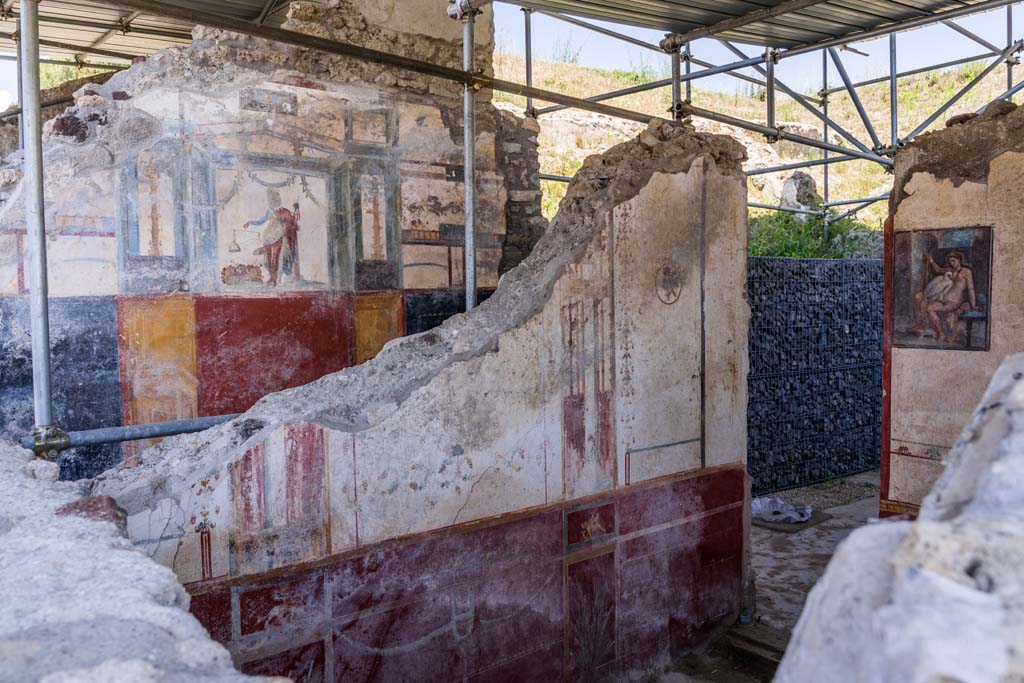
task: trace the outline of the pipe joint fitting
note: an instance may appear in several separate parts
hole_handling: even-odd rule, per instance
[[[447,11],[449,17],[456,20],[466,20],[469,16],[474,16],[480,13],[482,8],[492,2],[492,0],[449,0]]]
[[[32,434],[33,440],[32,449],[37,457],[49,460],[53,460],[59,452],[70,448],[70,437],[65,431],[54,425],[35,426]]]

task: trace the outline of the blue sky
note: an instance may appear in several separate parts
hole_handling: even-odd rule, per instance
[[[535,14],[533,21],[535,57],[548,60],[567,51],[579,51],[579,63],[590,66],[636,70],[645,68],[668,73],[668,58],[648,50],[540,15]],[[986,49],[945,26],[938,25],[898,34],[898,64],[901,71],[979,54]],[[860,80],[888,74],[888,38],[855,44],[858,50],[868,53],[867,57],[843,51],[844,62],[853,79]],[[779,79],[800,92],[816,91],[821,88],[821,58],[819,53],[782,60],[777,72]],[[519,7],[496,2],[496,38],[499,49],[522,54],[524,49],[523,16]],[[1006,10],[1000,9],[958,20],[963,26],[1000,47],[1006,44]],[[710,63],[721,64],[734,60],[733,55],[712,39],[694,42],[694,55]],[[697,87],[729,92],[748,87],[742,82],[725,75],[698,80]],[[663,32],[604,24],[609,28],[655,44],[662,38]],[[14,92],[16,88],[15,63],[0,61],[0,91]],[[1024,37],[1024,8],[1014,8],[1014,38]],[[830,84],[839,83],[834,67],[830,66]],[[756,55],[761,49],[745,45],[747,54]],[[1024,67],[1019,67],[1016,76],[1018,82],[1024,75]],[[1005,71],[999,70],[997,74],[1005,79]]]
[[[668,73],[668,58],[642,48],[538,14],[533,15],[534,56],[548,60],[556,55],[579,50],[579,64],[598,67],[634,70],[643,66]],[[984,47],[945,26],[937,25],[898,34],[898,69],[903,71],[980,54],[986,51]],[[852,78],[857,81],[889,74],[888,37],[855,44],[856,49],[868,53],[867,57],[843,51],[843,61]],[[778,78],[802,93],[821,89],[822,63],[820,52],[781,61],[777,71]],[[518,7],[496,3],[496,39],[499,49],[520,54],[524,52],[523,15]],[[1006,8],[996,10],[958,20],[961,25],[1000,47],[1006,45]],[[714,40],[699,40],[693,44],[694,55],[708,62],[722,64],[736,60],[735,56]],[[696,87],[729,92],[748,87],[742,81],[726,76],[718,76],[699,80]],[[655,44],[664,36],[663,32],[625,27],[611,24],[600,24],[606,27]],[[1019,40],[1024,34],[1024,8],[1014,8],[1014,37]],[[742,46],[751,57],[764,50],[753,46]],[[830,64],[830,84],[839,84],[838,75]],[[1014,75],[1017,82],[1024,76],[1024,67],[1019,67]],[[998,70],[999,74],[1005,79],[1005,70]]]

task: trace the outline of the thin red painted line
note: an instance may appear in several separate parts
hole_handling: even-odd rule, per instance
[[[29,293],[25,286],[25,273],[24,250],[24,233],[18,232],[16,235],[16,253],[18,265],[17,270],[18,290],[20,295]]]
[[[892,303],[894,268],[894,217],[889,215],[884,226],[884,289],[883,294],[884,304],[883,327],[882,398],[882,415],[880,471],[881,500],[888,500],[890,491],[890,466],[892,361]]]
[[[545,437],[543,446],[544,450],[544,484],[545,504],[549,503],[548,482],[548,469],[547,446],[547,441]]]
[[[354,516],[355,520],[355,545],[359,547],[359,527],[358,504],[358,482],[356,464],[356,438],[354,433],[351,437],[352,445],[353,479]]]

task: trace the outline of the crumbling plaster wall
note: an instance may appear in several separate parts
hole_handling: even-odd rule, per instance
[[[883,410],[883,514],[913,513],[944,468],[961,426],[983,394],[988,379],[1007,355],[1024,350],[1024,196],[1020,191],[1020,179],[1024,173],[1024,110],[999,100],[980,117],[957,117],[948,129],[920,137],[897,155],[895,187],[891,207],[892,219],[888,247],[886,355],[890,358],[885,376],[888,410]],[[975,325],[971,350],[965,348],[963,322],[960,341],[937,345],[933,337],[912,338],[904,329],[910,321],[907,293],[917,292],[926,267],[913,245],[936,230],[991,226],[991,244],[971,252],[962,241],[954,248],[966,253],[974,272],[975,288],[991,299],[979,305],[987,321]],[[941,255],[946,251],[932,247],[940,266],[946,266]],[[989,348],[983,350],[983,333],[989,337]],[[912,247],[900,249],[901,240]],[[990,249],[991,264],[984,262]]]
[[[826,572],[811,593],[775,679],[776,683],[867,683],[915,681],[970,681],[974,683],[1004,683],[1024,680],[1024,583],[1020,569],[1024,560],[1024,421],[1024,354],[1016,354],[1003,362],[948,457],[945,472],[925,499],[916,522],[894,521],[877,523],[858,530],[840,545]]]
[[[328,680],[345,670],[401,679],[403,670],[480,672],[557,648],[586,614],[613,610],[605,645],[589,654],[570,644],[534,663],[548,671],[644,670],[667,663],[671,649],[695,644],[739,610],[745,564],[746,337],[749,313],[744,297],[747,232],[742,148],[731,140],[654,122],[639,138],[588,160],[570,187],[557,217],[529,257],[504,276],[492,298],[469,314],[456,316],[434,331],[391,342],[370,362],[263,399],[242,417],[208,432],[172,438],[140,454],[136,466],[108,471],[92,486],[128,509],[131,538],[177,572],[206,606],[211,629],[223,633],[238,661],[290,670],[287,661],[313,662]],[[492,539],[526,524],[530,540],[520,551]],[[450,639],[446,625],[426,636],[422,625],[450,619],[472,640]],[[402,554],[435,552],[444,538],[443,567],[422,557],[410,563]],[[323,606],[324,595],[367,594],[356,611],[339,597]],[[271,589],[279,597],[253,608],[245,596]],[[506,633],[503,618],[525,633],[513,652]]]
[[[241,675],[235,671],[228,651],[209,637],[198,621],[188,613],[189,597],[172,572],[154,562],[125,538],[124,515],[108,498],[83,498],[80,485],[54,481],[58,473],[55,464],[42,462],[10,442],[0,441],[0,589],[4,597],[0,617],[0,679],[5,681],[59,683],[90,681],[160,681],[168,683],[243,683],[269,680]]]
[[[45,126],[46,209],[57,419],[62,428],[74,430],[242,412],[267,393],[302,384],[373,357],[388,340],[425,329],[458,311],[463,274],[464,183],[461,85],[383,66],[198,27],[192,45],[163,51],[104,82],[83,86],[74,106]],[[477,103],[478,281],[484,297],[497,284],[507,229],[512,227],[513,261],[521,259],[543,229],[531,204],[539,202],[535,134],[529,123],[492,107],[485,90]],[[461,65],[461,24],[446,18],[444,3],[423,0],[399,3],[358,2],[292,3],[288,28],[451,66]],[[30,286],[19,163],[14,156],[0,174],[0,328],[4,330],[0,380],[0,423],[7,438],[20,438],[31,429],[27,293]],[[60,457],[65,478],[92,476],[147,444],[129,444],[69,452]],[[478,20],[478,66],[490,71],[494,22],[488,10]],[[273,243],[278,220],[290,233]]]

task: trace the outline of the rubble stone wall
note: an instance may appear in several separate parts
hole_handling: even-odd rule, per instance
[[[989,378],[1006,356],[1024,350],[1024,200],[1018,185],[1024,166],[1024,111],[1000,100],[979,117],[958,117],[948,129],[921,137],[896,156],[896,182],[887,239],[886,404],[883,408],[882,507],[883,514],[916,513],[921,501],[945,468],[960,429],[983,394]]]
[[[668,123],[655,123],[637,139],[589,159],[571,186],[552,225],[522,264],[505,274],[490,300],[431,331],[391,342],[372,361],[265,398],[240,418],[207,432],[171,438],[140,454],[134,466],[111,470],[94,482],[93,493],[113,496],[127,511],[131,540],[175,571],[193,594],[193,610],[249,674],[309,672],[303,680],[452,678],[555,680],[652,671],[701,641],[739,612],[746,562],[746,343],[749,312],[744,296],[747,230],[742,148],[730,139],[693,133]]]

